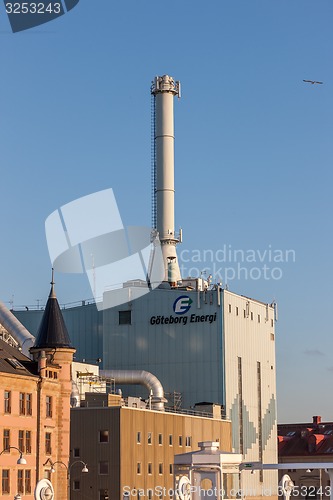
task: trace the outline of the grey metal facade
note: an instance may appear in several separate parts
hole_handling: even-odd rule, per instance
[[[69,333],[72,344],[76,348],[75,360],[80,361],[84,360],[92,362],[99,358],[103,359],[103,314],[97,310],[95,304],[88,304],[76,307],[61,310],[67,328]],[[36,337],[41,321],[44,310],[33,310],[31,311],[14,311],[15,316],[27,329],[30,333]]]
[[[141,369],[153,372],[161,382],[165,392],[181,391],[184,407],[188,408],[196,403],[205,401],[223,404],[223,384],[224,378],[222,356],[222,306],[218,304],[218,291],[200,292],[158,289],[134,301],[116,308],[104,310],[103,332],[104,369]],[[184,313],[175,313],[174,305],[179,297],[188,297],[192,302],[188,311]],[[131,311],[131,324],[119,324],[119,311]]]
[[[76,359],[94,360],[101,356],[105,370],[145,370],[154,374],[161,382],[166,393],[182,393],[182,408],[189,408],[200,402],[213,402],[224,406],[226,418],[232,421],[234,450],[243,454],[245,460],[258,461],[262,458],[264,464],[277,462],[276,381],[275,352],[275,320],[273,307],[226,290],[218,289],[197,292],[177,289],[158,289],[134,300],[136,290],[130,287],[123,289],[124,297],[130,298],[123,305],[98,311],[95,306],[89,305],[64,310],[64,318],[74,346],[78,348]],[[241,474],[244,487],[260,492],[262,487],[270,488],[277,478],[275,471],[265,471],[259,475],[252,475],[245,472]],[[148,398],[148,391],[132,386],[121,386],[123,394]],[[29,330],[31,326],[24,320],[34,313],[26,312],[17,316]],[[105,293],[104,305],[112,304],[112,291]]]

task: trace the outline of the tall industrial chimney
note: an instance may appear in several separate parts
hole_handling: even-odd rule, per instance
[[[155,228],[158,232],[162,250],[165,269],[165,280],[174,285],[181,280],[181,276],[176,251],[176,245],[180,242],[181,236],[175,234],[174,209],[174,113],[173,106],[174,96],[180,97],[180,83],[167,75],[155,77],[151,89],[154,99],[154,165],[153,180],[154,184],[153,189],[153,214],[155,206],[157,217],[155,221]]]

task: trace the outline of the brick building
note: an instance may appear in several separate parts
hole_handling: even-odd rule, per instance
[[[34,498],[34,490],[37,482],[43,478],[50,478],[49,465],[44,465],[49,458],[52,462],[61,461],[68,465],[69,455],[70,406],[71,382],[71,365],[74,352],[61,313],[52,282],[52,287],[35,343],[31,351],[33,359],[29,359],[16,348],[0,339],[0,431],[1,435],[0,464],[1,484],[0,497],[10,498],[19,493],[27,500]],[[58,467],[52,477],[56,498],[67,499],[67,480],[66,467]],[[27,465],[17,465],[21,451]]]
[[[309,423],[283,424],[278,424],[278,445],[279,463],[297,463],[310,462],[314,463],[319,462],[325,463],[332,462],[333,467],[333,422],[322,422],[321,416],[314,416],[313,421]],[[306,469],[302,470],[290,469],[279,470],[279,480],[284,474],[288,474],[299,489],[300,495],[306,498],[329,498],[330,488],[329,477],[325,470],[316,469]]]

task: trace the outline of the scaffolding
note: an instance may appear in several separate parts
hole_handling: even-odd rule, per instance
[[[97,375],[92,372],[82,372],[76,371],[76,381],[79,391],[80,396],[80,400],[85,400],[85,392],[104,393],[108,393],[115,394],[115,378],[110,378],[102,377]]]
[[[11,346],[15,348],[19,349],[19,345],[18,343],[8,331],[0,324],[0,339],[2,340]]]

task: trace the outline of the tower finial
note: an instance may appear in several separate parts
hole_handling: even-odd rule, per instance
[[[52,268],[52,275],[50,285],[51,283],[51,289],[49,297],[52,298],[56,298],[56,296],[54,288],[54,283],[55,285],[54,278],[54,268]]]

